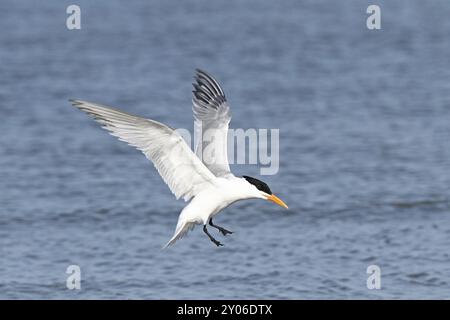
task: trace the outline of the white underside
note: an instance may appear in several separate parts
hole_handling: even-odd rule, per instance
[[[231,175],[226,178],[217,178],[215,186],[204,190],[195,196],[192,200],[182,211],[179,216],[177,225],[173,236],[164,247],[165,248],[173,244],[184,236],[198,224],[206,225],[210,219],[219,213],[223,209],[235,202],[241,200],[255,198],[260,198],[260,193],[253,186],[249,184],[243,179]]]

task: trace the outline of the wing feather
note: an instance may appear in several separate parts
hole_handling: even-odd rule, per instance
[[[163,179],[177,199],[181,197],[186,201],[190,199],[204,189],[209,187],[214,184],[215,177],[195,155],[180,135],[173,129],[163,124],[156,121],[135,116],[126,113],[109,107],[94,103],[78,100],[70,100],[74,106],[89,114],[107,130],[112,135],[142,151],[147,158],[152,162]]]
[[[198,140],[195,147],[195,153],[202,160],[205,165],[215,176],[220,177],[231,174],[227,154],[227,139],[229,123],[231,119],[230,108],[228,104],[223,90],[217,81],[211,76],[204,71],[197,69],[195,80],[193,95],[193,105],[195,136]]]

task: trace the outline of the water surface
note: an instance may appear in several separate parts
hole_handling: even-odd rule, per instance
[[[378,1],[382,9],[382,31],[368,31],[365,25],[367,1],[213,1],[81,1],[82,30],[70,31],[65,28],[65,10],[71,1],[1,1],[0,8],[0,108],[2,112],[0,147],[0,298],[63,299],[226,299],[448,298],[450,275],[450,64],[448,1]],[[78,98],[110,105],[178,127],[192,128],[191,85],[194,69],[200,66],[220,79],[232,107],[232,128],[280,128],[280,173],[262,178],[290,207],[289,212],[262,201],[239,202],[226,210],[214,221],[234,231],[234,235],[220,239],[226,246],[216,249],[198,228],[169,251],[159,250],[171,236],[184,202],[175,200],[150,163],[139,152],[112,138],[87,116],[69,105],[67,98]],[[82,271],[82,290],[72,292],[65,287],[67,265],[78,264]],[[376,263],[382,271],[382,290],[366,289],[366,267]],[[258,166],[234,166],[233,171],[258,177]]]

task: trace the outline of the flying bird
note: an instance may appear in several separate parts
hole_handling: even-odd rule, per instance
[[[177,199],[182,198],[186,201],[190,201],[180,213],[174,234],[164,248],[173,244],[182,237],[196,225],[203,225],[203,231],[216,246],[223,245],[208,232],[207,224],[216,229],[225,236],[232,232],[213,223],[213,218],[223,209],[237,201],[248,199],[261,199],[271,201],[283,207],[288,208],[286,204],[273,193],[267,184],[255,178],[247,176],[237,177],[231,173],[227,156],[227,137],[228,129],[231,118],[230,108],[223,90],[216,79],[204,71],[196,69],[192,103],[193,103],[194,125],[197,136],[204,137],[207,132],[214,136],[213,151],[205,156],[204,150],[208,142],[201,138],[197,141],[194,153],[178,132],[166,125],[156,121],[135,116],[107,106],[80,100],[70,100],[74,106],[90,115],[114,136],[143,152],[146,157],[152,162],[165,182]]]

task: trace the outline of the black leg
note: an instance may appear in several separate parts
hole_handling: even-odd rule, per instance
[[[217,246],[223,246],[223,244],[222,244],[209,234],[208,229],[207,231],[206,225],[204,225],[203,230],[212,242]]]
[[[209,223],[212,227],[217,228],[225,237],[227,234],[231,234],[234,233],[224,228],[214,224],[212,220],[212,217],[209,221]]]

